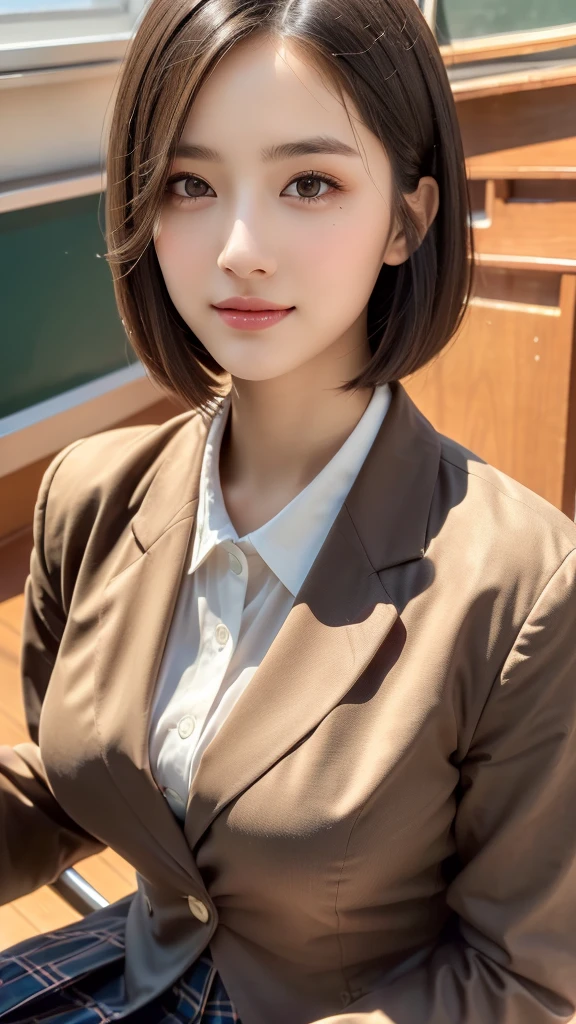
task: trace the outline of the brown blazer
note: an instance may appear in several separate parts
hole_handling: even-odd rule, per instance
[[[139,889],[127,907],[125,978],[132,1010],[172,984],[208,945],[243,1024],[391,1024],[557,1024],[572,1018],[576,992],[576,525],[551,505],[435,431],[397,383],[391,407],[366,461],[283,626],[246,691],[203,756],[191,789],[183,830],[152,779],[147,754],[147,726],[155,680],[194,526],[200,466],[209,421],[191,411],[160,425],[113,430],[75,442],[50,464],[39,492],[24,625],[22,672],[31,743],[0,748],[0,902],[7,902],[53,879],[67,866],[109,845],[136,867]],[[198,900],[207,910],[207,921],[198,920]]]

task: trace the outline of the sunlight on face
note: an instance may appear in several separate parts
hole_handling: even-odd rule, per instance
[[[385,250],[390,228],[392,183],[390,163],[379,140],[361,124],[351,102],[346,101],[355,130],[341,101],[316,70],[287,45],[263,36],[242,41],[227,54],[197,95],[179,143],[207,147],[215,154],[175,158],[155,241],[156,252],[167,289],[178,312],[216,360],[231,376],[247,380],[266,380],[291,372],[311,360],[358,350],[359,368],[369,356],[366,334],[366,307],[383,262],[399,262]],[[288,316],[264,330],[241,330],[224,322],[212,304],[235,296],[256,297],[294,308]],[[353,153],[311,153],[262,159],[261,150],[319,136],[333,138],[353,149]]]

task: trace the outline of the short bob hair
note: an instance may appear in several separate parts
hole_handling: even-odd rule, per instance
[[[399,266],[383,265],[368,304],[368,337],[372,356],[360,374],[340,387],[344,392],[398,380],[418,370],[442,350],[459,328],[471,294],[473,259],[469,198],[462,143],[451,89],[438,46],[415,0],[151,0],[131,43],[120,74],[107,151],[106,238],[118,310],[132,346],[154,381],[193,408],[209,408],[229,377],[178,313],[169,297],[155,252],[154,239],[172,161],[193,100],[216,65],[236,43],[264,30],[274,39],[288,41],[334,85],[343,101],[350,97],[366,127],[383,143],[394,178],[393,213],[406,232],[411,256]],[[422,175],[433,175],[439,184],[440,208],[424,239],[420,239],[403,194],[413,193]]]

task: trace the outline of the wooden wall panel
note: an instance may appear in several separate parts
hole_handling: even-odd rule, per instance
[[[436,360],[404,382],[408,391],[422,411],[439,431],[455,439],[484,459],[538,493],[574,517],[574,491],[573,468],[568,464],[568,432],[576,294],[576,275],[564,275],[561,280],[558,306],[540,305],[493,297],[493,293],[506,294],[502,273],[506,273],[510,292],[513,296],[515,272],[482,270],[476,293],[459,334]],[[525,293],[526,283],[517,282],[516,287]]]
[[[458,103],[458,116],[465,152],[469,177],[478,179],[503,178],[511,179],[528,178],[573,178],[576,174],[576,84],[523,92],[514,92],[465,100]]]
[[[572,261],[576,272],[576,180],[567,180],[559,182],[490,180],[485,183],[484,213],[485,221],[475,227],[475,245],[477,253],[512,254],[531,257],[535,264],[544,259],[563,259]],[[557,189],[543,187],[552,185],[563,186]]]

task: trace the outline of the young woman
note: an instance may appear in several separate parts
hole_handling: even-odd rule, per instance
[[[119,85],[108,151],[107,231],[119,310],[133,346],[154,379],[186,400],[190,410],[158,427],[118,429],[77,441],[54,459],[39,489],[21,665],[31,742],[0,751],[0,898],[4,903],[56,878],[64,868],[109,845],[136,867],[138,892],[70,927],[20,943],[0,956],[0,1020],[81,1024],[106,1021],[295,1024],[557,1024],[571,1020],[576,1004],[576,586],[576,526],[554,507],[437,432],[415,407],[399,381],[438,354],[457,330],[469,293],[468,203],[461,145],[450,89],[436,43],[412,0],[152,0],[130,48]]]

